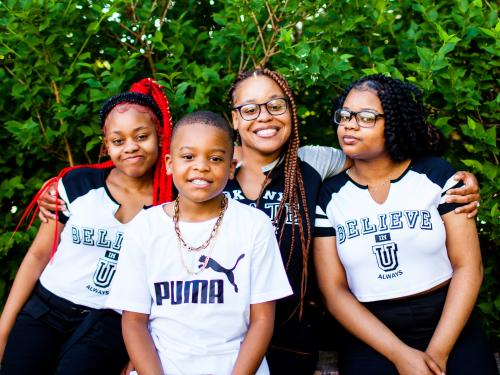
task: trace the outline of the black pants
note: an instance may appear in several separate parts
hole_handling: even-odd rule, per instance
[[[49,375],[119,374],[127,362],[128,358],[121,333],[121,315],[112,310],[95,310],[82,306],[74,304],[53,294],[38,284],[35,291],[21,311],[11,332],[6,346],[0,370],[0,375],[30,375],[34,374]]]
[[[266,359],[268,363],[271,375],[288,375],[292,374],[311,375],[315,372],[318,360],[318,350],[316,336],[312,324],[307,321],[307,319],[300,321],[297,318],[275,327],[272,340],[269,348],[266,354]]]
[[[440,319],[447,292],[446,287],[430,293],[401,300],[395,300],[366,303],[364,305],[401,339],[406,344],[421,351],[425,351]],[[472,374],[491,375],[498,374],[495,360],[479,321],[473,312],[459,337],[448,359],[446,373],[448,375],[468,375]],[[373,375],[397,375],[398,373],[394,365],[379,353],[353,336],[347,333],[339,352],[339,374],[344,375],[356,375],[360,374]]]

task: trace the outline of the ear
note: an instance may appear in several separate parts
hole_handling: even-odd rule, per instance
[[[238,125],[239,115],[238,111],[233,109],[231,113],[232,115],[232,122],[234,130],[238,130]]]
[[[229,173],[229,179],[234,179],[235,173],[236,168],[238,161],[237,159],[232,159],[230,164]]]
[[[109,154],[108,149],[108,142],[106,136],[104,136],[102,137],[102,141],[101,143],[99,156],[103,157],[108,155]]]
[[[166,174],[168,175],[172,175],[172,169],[173,171],[172,164],[172,158],[170,154],[166,154],[165,157],[165,162]]]

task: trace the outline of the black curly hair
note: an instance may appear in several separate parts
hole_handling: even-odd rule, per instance
[[[333,111],[342,108],[346,98],[351,90],[371,90],[377,95],[381,102],[384,111],[385,127],[384,132],[386,149],[393,160],[400,161],[417,156],[430,155],[440,155],[444,148],[444,140],[439,130],[432,125],[427,123],[423,104],[422,93],[417,87],[409,83],[380,74],[364,76],[351,84],[334,102]]]

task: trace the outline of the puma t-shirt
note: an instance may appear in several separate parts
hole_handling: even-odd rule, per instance
[[[164,211],[161,205],[140,213],[127,227],[126,239],[113,286],[107,302],[108,307],[150,315],[150,331],[166,374],[230,374],[250,323],[250,305],[278,299],[292,293],[281,259],[279,249],[269,217],[258,210],[229,199],[229,204],[218,233],[205,250],[189,251],[180,247],[175,233],[173,221]],[[179,222],[183,239],[191,246],[199,246],[208,238],[217,219],[202,222]],[[267,365],[264,360],[257,374],[268,374]]]

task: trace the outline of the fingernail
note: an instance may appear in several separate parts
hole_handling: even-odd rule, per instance
[[[480,206],[480,202],[478,201],[476,201],[477,208],[478,207]]]

